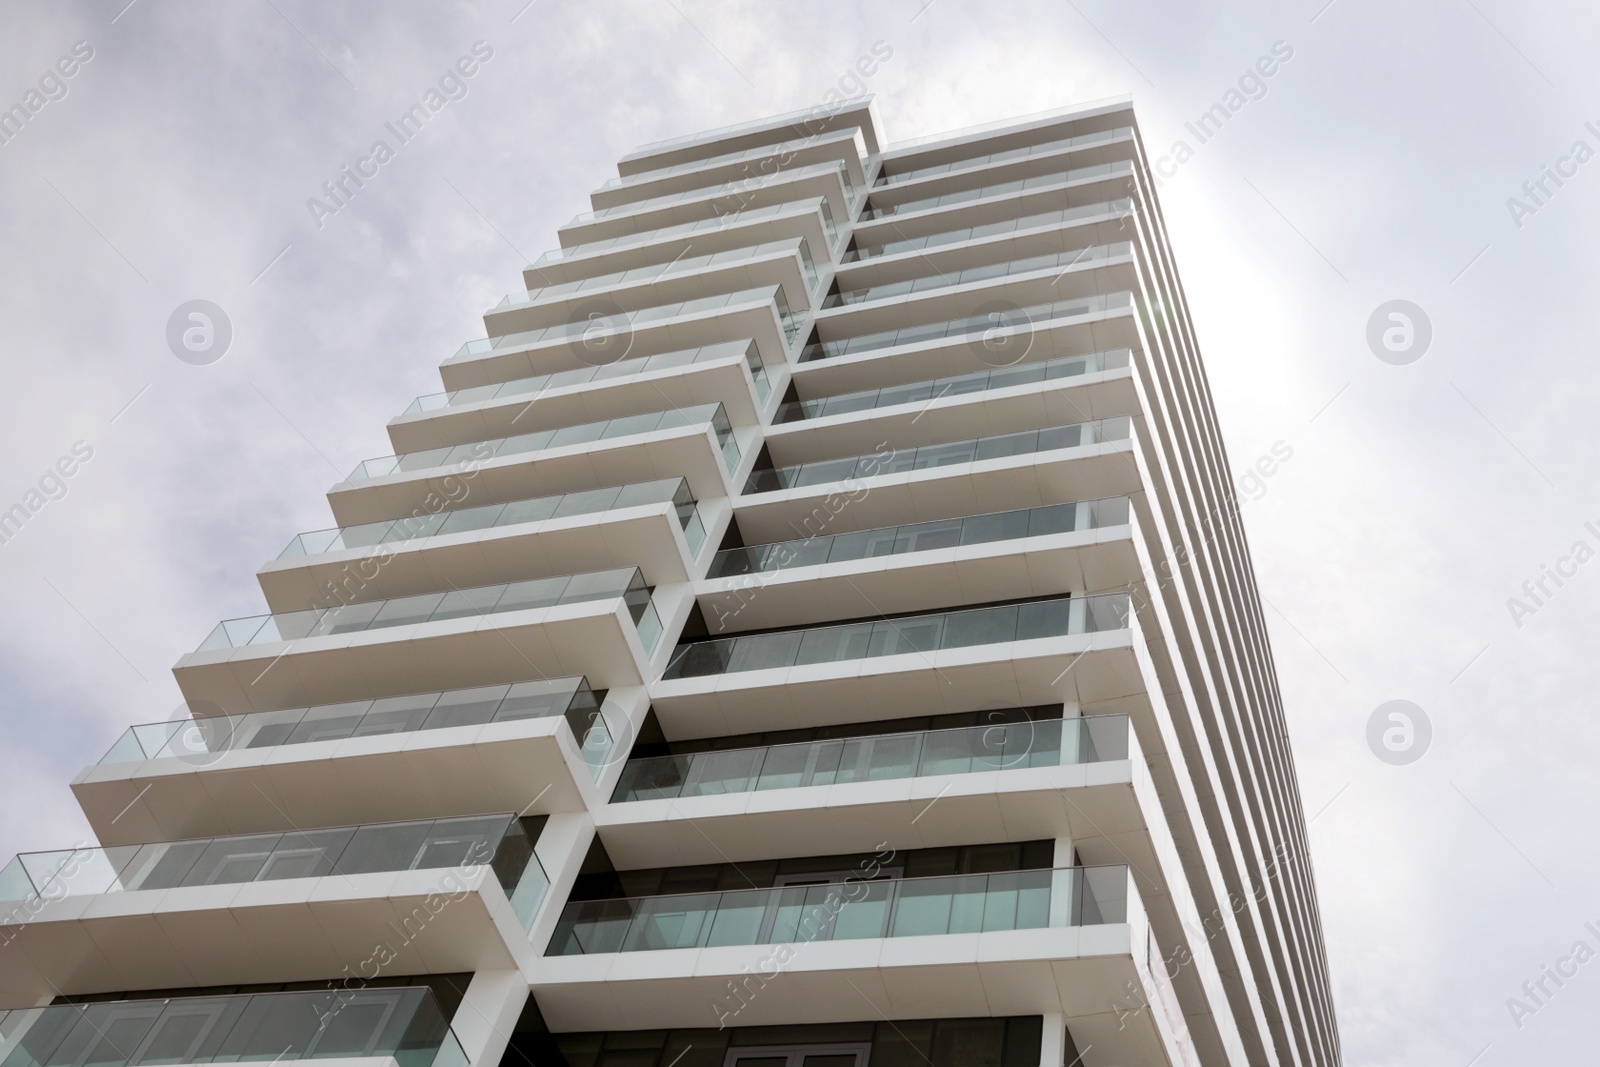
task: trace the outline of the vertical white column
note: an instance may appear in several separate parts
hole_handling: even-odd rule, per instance
[[[528,982],[519,970],[504,971],[482,971],[475,973],[451,1025],[472,1067],[489,1064],[498,1064],[507,1047],[515,1025],[529,994]]]
[[[1058,1013],[1046,1013],[1043,1017],[1039,1067],[1068,1067],[1065,1049],[1066,1027],[1065,1017]]]
[[[1074,850],[1073,839],[1069,837],[1057,837],[1055,841],[1052,865],[1055,869],[1052,878],[1050,904],[1049,925],[1053,928],[1070,926],[1074,901],[1074,875],[1071,870]]]

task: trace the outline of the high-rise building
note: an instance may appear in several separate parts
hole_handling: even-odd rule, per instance
[[[387,425],[395,454],[365,462],[329,492],[334,527],[300,534],[258,576],[269,614],[224,622],[174,669],[194,720],[135,726],[71,784],[99,845],[18,857],[0,873],[0,1067],[101,1067],[329,1058],[412,1067],[1058,1067],[1062,1065],[1336,1065],[1340,1056],[1306,833],[1267,636],[1207,380],[1131,105],[1115,101],[886,149],[869,102],[858,100],[651,145],[630,154],[486,322],[441,368],[445,392],[420,397]]]

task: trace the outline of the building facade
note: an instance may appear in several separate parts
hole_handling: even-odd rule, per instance
[[[194,720],[134,726],[71,784],[99,845],[16,857],[0,874],[0,1067],[99,1067],[322,1058],[416,1067],[1059,1067],[1063,1065],[1335,1065],[1340,1056],[1305,827],[1266,631],[1212,401],[1131,105],[1119,101],[887,148],[863,99],[652,145],[630,154],[474,339],[441,364],[444,392],[419,398],[388,424],[394,454],[366,461],[328,493],[334,526],[301,534],[258,573],[267,613],[224,622],[174,669]]]

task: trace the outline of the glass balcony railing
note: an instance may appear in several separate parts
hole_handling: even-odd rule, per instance
[[[709,424],[715,433],[725,462],[730,471],[736,468],[741,453],[722,403],[617,418],[605,421],[533,432],[510,437],[364,460],[345,480],[349,484],[390,475],[470,463],[484,463],[493,459],[526,454],[577,444],[616,439],[686,426]]]
[[[858,146],[857,157],[862,160],[867,155],[864,140],[858,131],[837,131],[832,134],[804,138],[775,144],[737,150],[638,173],[629,176],[609,179],[600,186],[601,191],[629,184],[639,184],[656,181],[679,174],[712,167],[746,158],[753,159],[786,154],[791,146],[824,144],[833,141],[856,142]]]
[[[1122,865],[1015,871],[938,877],[884,878],[775,888],[571,902],[565,907],[546,954],[552,956],[728,946],[778,944],[1119,924],[1128,921],[1128,868]]]
[[[202,652],[473,617],[617,598],[625,600],[647,654],[652,652],[661,634],[661,624],[640,570],[634,568],[555,577],[466,589],[229,620],[220,623],[196,651]]]
[[[1049,255],[1034,256],[1005,262],[970,267],[941,274],[928,275],[830,295],[823,303],[823,309],[847,306],[1037,271],[1054,270],[1064,271],[1078,265],[1107,259],[1133,256],[1132,242],[1117,242],[1111,244],[1087,247]]]
[[[393,1057],[401,1067],[467,1067],[469,1061],[431,990],[417,985],[103,1001],[0,1012],[0,1025],[23,1028],[2,1067],[134,1067],[138,1065],[230,1063]]]
[[[526,931],[550,885],[533,847],[536,836],[515,814],[490,815],[120,846],[18,854],[0,873],[0,902],[25,905],[32,900],[217,885],[377,873],[490,866]]]
[[[1132,200],[1125,198],[1036,214],[996,222],[944,231],[928,235],[888,241],[878,245],[861,245],[848,250],[841,259],[842,264],[965,242],[1037,228],[1044,228],[1099,215],[1125,214],[1132,211]]]
[[[857,622],[700,641],[678,645],[663,676],[666,680],[848,661],[1116,630],[1128,629],[1129,597],[1123,593],[1048,599],[908,617]]]
[[[787,423],[914,403],[924,403],[944,397],[965,395],[1070,378],[1128,366],[1132,350],[1120,349],[946,377],[877,389],[785,403],[779,406],[774,423]]]
[[[678,259],[666,264],[654,264],[530,290],[524,293],[513,293],[503,297],[493,310],[524,305],[561,296],[631,283],[650,282],[668,276],[687,273],[709,267],[726,265],[781,253],[798,253],[814,288],[815,271],[805,239],[799,237]]]
[[[734,341],[592,366],[588,366],[509,381],[420,396],[409,405],[403,414],[408,415],[466,404],[539,395],[551,390],[594,382],[624,378],[644,373],[682,367],[743,354],[763,399],[770,391],[770,382],[758,349],[753,341]]]
[[[626,246],[645,245],[668,238],[719,229],[727,225],[726,216],[712,219],[701,219],[646,231],[614,237],[547,251],[534,263],[535,270],[541,264],[567,260],[580,256]],[[759,221],[787,213],[801,214],[817,210],[817,203],[826,203],[820,198],[810,201],[793,201],[745,210],[737,216],[741,221],[752,222]]]
[[[671,478],[450,511],[414,515],[400,519],[301,533],[277,557],[278,561],[346,550],[409,542],[421,539],[604,512],[672,501],[692,555],[697,555],[705,538],[705,527],[686,479]]]
[[[1014,310],[1008,317],[992,313],[831,340],[808,343],[802,351],[798,362],[835,358],[847,355],[908,345],[929,343],[959,337],[980,338],[1000,332],[1007,336],[1024,336],[1043,327],[1047,322],[1132,306],[1132,292],[1123,291],[1030,306]]]
[[[629,760],[612,798],[612,803],[691,797],[943,775],[1058,766],[1128,759],[1128,718],[1123,714],[983,725],[963,728],[877,735]]]
[[[142,724],[130,727],[98,762],[105,764],[179,757],[192,760],[225,752],[346,739],[564,716],[581,747],[593,726],[605,693],[592,691],[586,679],[551,679],[289,709]]]
[[[798,568],[1088,530],[1127,524],[1129,508],[1126,496],[959,518],[929,521],[895,527],[814,537],[721,551],[714,556],[707,578],[720,578]]]
[[[752,471],[742,491],[747,494],[776,491],[999,458],[1040,453],[1128,439],[1131,429],[1130,419],[1124,415],[1096,421],[896,451],[886,456],[875,454]]]
[[[1132,127],[1119,127],[1111,130],[1094,132],[1029,146],[997,152],[982,156],[970,157],[948,163],[925,166],[880,177],[878,187],[896,184],[905,181],[959,171],[976,170],[997,163],[1029,158],[1037,155],[1109,142],[1132,135]]]
[[[800,168],[753,176],[736,181],[723,182],[709,187],[700,187],[658,197],[580,213],[569,220],[568,227],[589,222],[658,210],[675,205],[700,200],[712,200],[732,192],[747,192],[778,183],[821,174],[838,173],[848,194],[855,189],[843,160],[806,165]]]
[[[981,199],[1071,182],[1133,173],[1133,164],[1129,161],[1116,161],[986,185],[978,188],[959,190],[936,196],[876,207],[870,206],[862,213],[861,222],[939,208],[944,208]]]
[[[706,314],[745,304],[778,303],[780,321],[787,333],[799,328],[794,324],[780,286],[769,286],[710,296],[626,312],[627,322],[599,327],[592,321],[564,323],[488,338],[471,340],[463,344],[450,359],[456,361],[487,355],[499,350],[530,347],[550,342],[566,341],[576,343],[594,339],[594,332],[598,327],[611,334],[636,330],[642,326],[675,318]]]

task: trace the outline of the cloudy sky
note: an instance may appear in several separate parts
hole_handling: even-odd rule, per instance
[[[439,382],[434,365],[483,329],[480,318],[635,145],[813,104],[836,92],[874,92],[889,143],[1130,92],[1152,157],[1174,156],[1161,194],[1245,506],[1311,832],[1343,1043],[1350,1064],[1492,1065],[1591,1061],[1600,961],[1535,1003],[1520,988],[1583,942],[1600,951],[1596,842],[1600,586],[1594,330],[1600,174],[1600,81],[1592,56],[1600,14],[1592,5],[1476,0],[1305,0],[1157,5],[1100,0],[709,3],[704,0],[499,0],[434,4],[11,0],[0,5],[0,109],[39,93],[43,106],[0,150],[1,505],[44,504],[0,550],[0,852],[69,847],[88,833],[65,784],[128,724],[171,718],[181,701],[168,669],[220,620],[264,609],[252,572],[298,532],[331,525],[323,492],[361,459],[389,452],[382,423]],[[306,203],[479,42],[493,54],[442,112],[336,214],[316,220]],[[206,367],[180,362],[165,342],[173,310],[197,298],[223,307],[234,332],[225,358]],[[1393,766],[1368,747],[1368,720],[1393,699],[1420,707],[1433,733],[1420,760]],[[1391,300],[1411,301],[1432,330],[1395,364],[1374,355],[1368,321]],[[1218,102],[1240,106],[1204,144],[1185,126]],[[864,87],[848,71],[881,40],[893,53]],[[1275,47],[1281,60],[1270,80],[1245,77]]]

